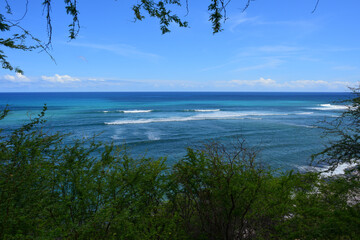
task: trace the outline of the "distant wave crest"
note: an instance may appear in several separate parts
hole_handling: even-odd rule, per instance
[[[114,125],[137,124],[157,123],[161,122],[183,122],[187,121],[206,120],[214,120],[237,119],[245,119],[260,120],[262,119],[256,116],[270,116],[285,115],[289,114],[265,113],[261,113],[251,112],[247,113],[231,112],[213,112],[215,113],[202,114],[198,114],[194,116],[184,117],[178,117],[158,118],[140,119],[122,120],[118,120],[110,122],[106,122],[103,124],[110,125]]]
[[[320,110],[330,111],[333,110],[345,110],[349,107],[345,105],[340,105],[324,104],[320,104],[319,107],[311,108],[309,109]]]
[[[152,110],[120,110],[110,111],[106,110],[101,112],[106,113],[112,113],[110,112],[115,113],[113,112],[122,113],[127,113],[125,114],[130,113],[148,113],[154,111]]]
[[[184,112],[217,112],[222,110],[219,109],[188,109],[184,110]]]
[[[126,113],[148,113],[154,111],[152,110],[120,110],[117,112]]]
[[[301,112],[297,113],[294,114],[298,115],[310,115],[315,113],[313,112]]]

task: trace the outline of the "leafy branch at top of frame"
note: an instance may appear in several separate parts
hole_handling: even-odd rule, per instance
[[[51,0],[43,0],[43,14],[45,14],[46,19],[48,38],[46,43],[36,37],[29,31],[21,26],[21,22],[25,17],[28,11],[28,0],[25,3],[25,10],[21,18],[12,21],[9,17],[13,15],[13,12],[11,6],[7,0],[5,0],[5,13],[0,15],[0,31],[4,33],[8,33],[9,37],[0,38],[0,45],[5,48],[26,51],[32,51],[35,49],[41,49],[41,52],[45,52],[55,63],[55,60],[48,50],[51,46],[52,36],[51,7]],[[69,29],[69,39],[75,39],[78,34],[80,29],[80,25],[78,17],[79,13],[77,6],[77,0],[64,0],[65,4],[66,13],[72,17],[72,22],[68,25]],[[18,67],[14,67],[12,63],[8,60],[4,50],[0,49],[0,63],[2,68],[22,74],[24,72]]]
[[[51,46],[53,30],[52,23],[52,0],[42,0],[43,10],[46,20],[47,32],[48,37],[46,42],[41,41],[32,35],[29,31],[24,29],[20,24],[27,14],[29,1],[25,0],[25,10],[21,18],[14,20],[9,20],[6,16],[12,16],[13,12],[8,0],[3,0],[5,7],[5,13],[0,15],[0,31],[10,33],[10,37],[0,39],[0,45],[6,48],[27,51],[31,51],[35,49],[40,49],[48,54],[53,61],[55,60],[48,51]],[[188,27],[188,22],[181,18],[170,9],[173,6],[181,7],[183,2],[185,2],[185,7],[187,12],[185,16],[189,14],[189,0],[139,0],[139,2],[133,5],[132,9],[135,21],[142,21],[145,17],[143,12],[147,13],[151,17],[159,19],[160,23],[160,29],[163,34],[170,32],[169,25],[173,23],[180,27]],[[212,24],[212,29],[214,34],[222,31],[222,23],[227,20],[227,8],[231,0],[211,0],[208,6],[209,20]],[[80,30],[78,0],[64,0],[66,13],[72,18],[69,26],[69,40],[75,39],[78,35]],[[0,50],[0,62],[3,69],[7,69],[18,73],[23,74],[23,71],[17,67],[14,67],[8,60],[4,50]],[[246,10],[254,0],[244,0],[245,4],[242,11]],[[315,0],[315,6],[312,13],[318,8],[320,0]],[[28,39],[34,42],[34,44],[25,43]]]
[[[172,13],[172,11],[167,8],[167,5],[172,5],[181,6],[180,0],[168,0],[160,1],[156,2],[152,0],[142,0],[141,3],[135,4],[132,9],[134,14],[135,21],[141,21],[146,17],[142,14],[142,10],[148,13],[150,17],[154,17],[160,19],[160,28],[163,34],[170,32],[169,26],[171,22],[175,23],[180,27],[188,27],[188,22],[181,20],[177,15]]]

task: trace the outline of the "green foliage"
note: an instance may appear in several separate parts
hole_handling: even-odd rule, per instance
[[[298,191],[294,196],[293,202],[294,206],[291,212],[291,217],[281,225],[279,227],[278,237],[281,239],[357,239],[360,233],[360,209],[358,196],[359,192],[357,192],[357,199],[349,195],[349,183],[344,177],[324,180],[319,179],[314,182],[315,186],[305,191]],[[305,176],[297,180],[307,182],[310,176]],[[356,182],[357,188],[359,190],[359,181]]]
[[[329,143],[322,152],[313,155],[313,162],[329,165],[329,171],[333,171],[341,164],[350,164],[354,166],[346,170],[344,176],[329,178],[319,186],[319,190],[320,194],[311,194],[311,202],[317,204],[313,209],[306,214],[308,219],[302,220],[302,224],[307,226],[301,238],[306,238],[310,239],[319,238],[324,238],[327,236],[338,239],[357,239],[360,234],[360,206],[359,202],[360,198],[360,136],[360,87],[352,88],[352,98],[338,102],[347,105],[347,109],[338,117],[331,121],[325,121],[326,127],[323,127],[325,134],[335,134],[339,139]],[[297,209],[304,213],[308,207],[309,199],[304,198]],[[316,221],[316,225],[308,221]]]
[[[253,238],[268,234],[274,224],[267,220],[274,220],[283,214],[277,207],[278,197],[282,198],[283,194],[277,195],[272,193],[272,187],[277,187],[278,183],[275,183],[270,171],[263,168],[255,162],[256,153],[246,148],[243,142],[239,142],[233,149],[228,150],[225,146],[216,143],[206,146],[206,150],[196,151],[189,149],[186,158],[175,165],[172,177],[175,185],[175,194],[170,198],[182,220],[183,227],[192,239],[234,239]],[[265,199],[266,194],[270,194],[272,198]]]
[[[211,14],[209,18],[209,21],[212,22],[213,32],[214,34],[220,31],[222,31],[221,26],[221,21],[223,18],[222,12],[222,8],[219,6],[221,1],[219,0],[212,0],[211,4],[208,7],[208,11],[212,13]]]
[[[135,4],[132,9],[134,13],[135,17],[135,21],[138,20],[142,21],[145,17],[141,12],[141,9],[148,13],[150,17],[154,17],[160,19],[160,28],[163,34],[170,32],[169,27],[170,23],[172,22],[176,23],[179,27],[187,27],[188,25],[187,21],[182,21],[176,14],[172,14],[172,11],[167,8],[167,5],[172,5],[181,6],[180,0],[172,0],[158,1],[156,2],[152,0],[142,0],[141,3]]]
[[[64,1],[66,5],[65,10],[66,8],[66,13],[71,16],[72,16],[72,23],[68,26],[70,35],[69,36],[70,39],[75,39],[80,29],[79,19],[78,18],[79,12],[77,8],[77,0],[64,0]]]
[[[317,173],[276,172],[262,165],[257,159],[257,151],[247,147],[244,141],[238,141],[229,147],[218,143],[211,143],[198,150],[189,148],[186,157],[180,160],[171,168],[166,167],[165,159],[140,158],[135,159],[128,155],[125,150],[110,144],[103,144],[94,138],[75,140],[69,145],[64,144],[64,139],[70,137],[57,133],[48,132],[44,129],[46,105],[43,111],[24,125],[6,135],[0,129],[0,239],[356,239],[360,234],[359,177],[321,179]],[[6,108],[0,115],[0,120],[7,116],[8,111]]]
[[[338,117],[332,121],[326,122],[327,126],[324,129],[326,134],[336,134],[340,138],[337,140],[329,143],[329,145],[321,152],[313,155],[313,161],[316,161],[318,163],[326,163],[331,167],[330,170],[334,170],[339,164],[344,164],[344,163],[357,165],[353,170],[360,172],[360,166],[358,161],[360,158],[360,87],[356,88],[353,88],[353,95],[350,99],[339,102],[347,105],[347,109]]]
[[[75,140],[73,144],[67,145],[63,144],[64,135],[47,133],[42,128],[45,107],[43,112],[22,127],[16,130],[9,136],[2,136],[0,146],[0,239],[37,239],[41,238],[96,239],[150,239],[161,235],[163,230],[171,231],[171,226],[163,216],[160,205],[163,201],[164,193],[163,180],[165,167],[163,159],[156,160],[145,158],[134,160],[112,145],[104,145],[93,140]],[[2,116],[6,115],[5,111]]]
[[[11,6],[8,1],[4,0],[5,12],[0,14],[0,31],[4,34],[0,39],[0,45],[5,48],[26,51],[31,51],[35,49],[40,49],[48,54],[53,61],[54,59],[48,51],[51,44],[52,37],[51,8],[52,0],[43,0],[42,4],[44,9],[44,13],[46,17],[48,37],[48,41],[44,42],[32,35],[31,32],[23,28],[21,24],[27,14],[28,8],[28,0],[24,4],[26,9],[24,15],[19,19],[13,20],[13,14]],[[72,17],[72,21],[69,26],[69,39],[75,39],[79,31],[80,27],[78,18],[79,12],[77,8],[77,0],[64,0],[65,4],[66,13]],[[0,61],[2,68],[22,74],[24,72],[19,68],[14,66],[7,60],[7,56],[3,50],[0,50]]]

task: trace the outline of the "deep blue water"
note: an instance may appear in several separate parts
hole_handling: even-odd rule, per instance
[[[267,93],[183,92],[119,92],[117,93],[0,93],[0,109],[8,104],[12,110],[7,118],[0,122],[0,128],[4,128],[7,132],[27,120],[32,113],[38,114],[45,102],[48,106],[47,117],[48,121],[47,125],[51,130],[72,133],[72,137],[87,137],[100,133],[99,140],[107,142],[113,142],[118,145],[126,143],[133,155],[145,155],[151,157],[167,157],[169,165],[184,156],[188,146],[199,146],[208,141],[215,140],[227,143],[239,137],[245,138],[249,146],[256,147],[261,150],[259,157],[265,162],[272,166],[287,169],[300,167],[308,164],[311,154],[318,152],[329,139],[321,138],[322,130],[316,127],[320,121],[326,119],[330,120],[343,112],[344,106],[333,102],[349,97],[350,93]]]

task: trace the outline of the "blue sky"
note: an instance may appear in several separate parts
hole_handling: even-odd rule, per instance
[[[67,26],[70,22],[70,17],[65,14],[63,1],[54,1],[52,10],[53,36],[51,53],[56,60],[56,65],[45,53],[7,51],[9,59],[13,64],[22,68],[25,73],[22,77],[4,69],[0,69],[0,92],[55,91],[346,91],[348,86],[355,86],[360,78],[360,32],[358,27],[360,20],[360,1],[321,0],[316,12],[311,14],[317,0],[257,0],[242,14],[245,0],[234,0],[229,4],[227,13],[229,18],[223,26],[224,32],[213,35],[207,9],[208,1],[189,0],[189,12],[187,17],[185,8],[174,8],[175,12],[189,22],[189,28],[179,28],[174,25],[170,26],[171,32],[162,36],[158,21],[147,16],[144,21],[134,23],[130,5],[136,1],[111,1],[80,0],[79,4],[81,29],[78,38],[72,41],[68,40]],[[42,13],[41,1],[30,1],[28,13],[21,24],[39,38],[46,40],[46,20]],[[22,15],[25,1],[14,1],[14,18]]]

